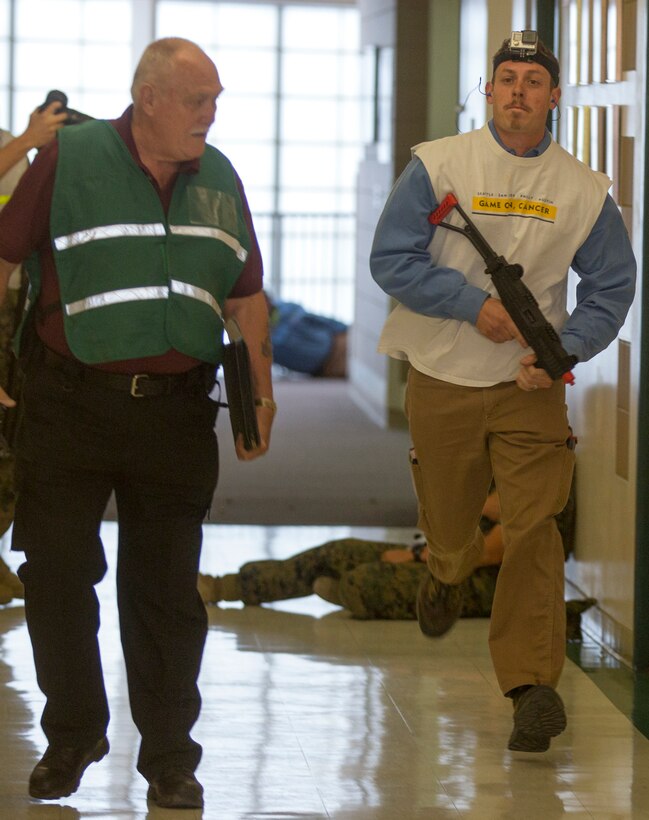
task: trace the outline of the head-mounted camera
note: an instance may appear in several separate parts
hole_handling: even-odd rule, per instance
[[[509,43],[509,49],[512,55],[513,59],[526,60],[532,57],[537,53],[539,39],[537,31],[529,30],[512,31]]]
[[[535,62],[542,66],[549,72],[554,86],[559,86],[559,64],[557,59],[543,44],[535,30],[524,30],[520,31],[512,31],[510,39],[505,41],[493,59],[493,73],[502,62],[511,61]]]

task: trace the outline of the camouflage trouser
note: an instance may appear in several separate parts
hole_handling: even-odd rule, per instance
[[[300,553],[286,560],[267,560],[250,562],[240,567],[239,578],[242,592],[241,599],[246,604],[257,604],[311,595],[315,578],[326,576],[340,581],[339,593],[342,602],[357,617],[384,619],[416,619],[415,606],[418,585],[427,571],[426,565],[419,562],[393,564],[381,561],[381,556],[386,550],[408,548],[403,545],[349,538],[332,541]],[[476,570],[468,580],[462,617],[484,617],[490,614],[498,567],[489,567]]]
[[[239,574],[242,602],[254,605],[310,595],[316,577],[329,577],[339,581],[339,594],[342,604],[358,618],[392,619],[416,619],[417,587],[427,571],[426,564],[418,562],[392,564],[381,560],[382,553],[390,549],[407,549],[407,545],[348,538],[329,542],[305,551],[285,560],[266,560],[249,562],[241,567]],[[497,565],[477,568],[464,582],[464,598],[461,617],[486,617],[490,615],[498,572]],[[575,523],[575,484],[573,479],[569,500],[564,510],[556,518],[567,559],[573,548]],[[480,524],[482,530],[487,532],[494,523],[483,517]],[[579,602],[569,602],[569,615],[571,603],[578,607]]]
[[[18,291],[9,288],[5,302],[0,308],[0,385],[6,387],[10,359],[13,355],[11,348],[11,341],[13,337],[15,313],[18,296]],[[14,460],[13,455],[5,458],[0,458],[0,536],[4,535],[13,522],[15,497],[14,490]]]

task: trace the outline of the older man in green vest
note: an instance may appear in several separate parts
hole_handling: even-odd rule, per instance
[[[238,457],[248,461],[267,452],[273,416],[270,343],[259,250],[242,183],[227,158],[206,142],[222,87],[215,65],[197,45],[177,37],[154,41],[145,51],[133,77],[132,104],[117,121],[93,121],[62,129],[55,143],[41,152],[0,217],[0,284],[3,294],[10,270],[24,259],[30,278],[29,309],[20,334],[19,354],[25,371],[24,406],[16,447],[18,493],[12,547],[26,554],[18,573],[25,586],[26,611],[39,685],[47,698],[41,722],[49,745],[28,782],[31,797],[56,800],[75,791],[87,766],[106,755],[109,713],[97,639],[99,611],[95,587],[107,570],[98,530],[111,492],[115,494],[119,520],[117,596],[132,715],[142,738],[136,767],[149,783],[148,797],[157,807],[200,808],[204,792],[195,775],[202,749],[190,734],[201,707],[197,681],[208,624],[196,584],[204,518],[210,506],[218,477],[218,449],[214,429],[218,404],[210,398],[222,352],[223,318],[235,317],[249,346],[260,440],[251,450],[238,440]],[[10,406],[12,399],[0,390],[0,402]]]

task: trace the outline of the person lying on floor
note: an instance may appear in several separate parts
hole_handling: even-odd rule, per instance
[[[271,296],[265,292],[268,307],[273,356],[273,362],[290,370],[316,377],[333,378],[347,378],[347,351],[348,329],[347,325],[333,318],[310,312],[297,303],[284,301]]]
[[[237,573],[218,576],[199,574],[198,589],[204,604],[215,604],[222,601],[241,601],[249,606],[316,594],[328,601],[345,608],[357,619],[416,620],[416,601],[418,586],[426,570],[426,544],[422,541],[412,546],[352,538],[329,541],[283,560],[259,560],[245,563]],[[489,617],[503,548],[498,497],[494,490],[485,503],[481,525],[485,538],[485,548],[480,564],[465,582],[464,601],[460,617]],[[574,487],[568,503],[557,519],[567,559],[574,546]],[[594,599],[567,601],[567,640],[581,640],[580,614],[595,603]]]

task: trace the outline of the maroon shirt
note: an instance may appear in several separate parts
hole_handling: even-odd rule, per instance
[[[73,358],[65,337],[58,278],[54,260],[50,230],[50,214],[58,154],[58,140],[53,140],[41,150],[13,193],[11,198],[0,214],[0,258],[16,263],[23,262],[35,249],[39,253],[42,272],[41,290],[36,308],[35,327],[40,338],[47,347],[67,357]],[[236,180],[242,200],[244,218],[251,238],[251,247],[242,271],[229,296],[233,299],[252,295],[262,290],[263,270],[261,256],[243,186],[235,171]],[[176,373],[185,371],[197,365],[199,361],[173,349],[160,356],[116,361],[94,366],[113,372],[128,373]],[[118,119],[110,121],[128,148],[134,159],[153,185],[167,214],[173,191],[173,183],[162,191],[140,158],[131,131],[132,105]],[[181,163],[178,173],[195,174],[200,168],[200,159]]]

